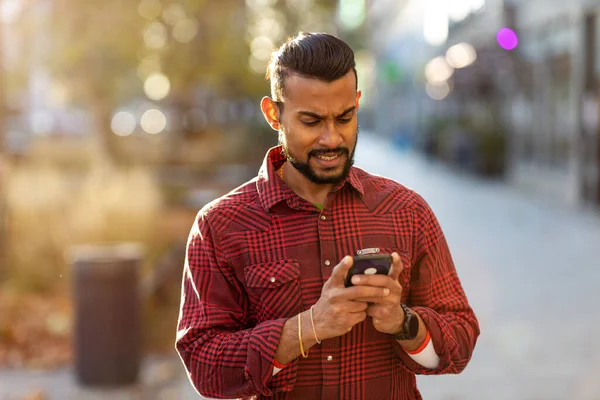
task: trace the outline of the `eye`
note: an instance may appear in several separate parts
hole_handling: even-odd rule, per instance
[[[353,118],[346,118],[342,119],[338,119],[337,121],[340,123],[345,124],[349,123],[352,119]]]
[[[312,121],[308,122],[304,121],[301,121],[304,125],[310,127],[315,126],[320,122],[318,121]]]

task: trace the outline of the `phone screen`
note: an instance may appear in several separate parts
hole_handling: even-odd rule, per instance
[[[347,287],[352,286],[351,278],[357,274],[363,274],[370,275],[381,274],[385,275],[389,274],[392,262],[392,258],[391,255],[385,254],[377,254],[379,255],[357,256],[354,257],[354,262],[346,278],[345,286]]]

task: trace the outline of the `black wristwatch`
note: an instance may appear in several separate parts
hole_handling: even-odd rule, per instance
[[[413,340],[417,337],[419,330],[419,321],[415,313],[414,313],[404,304],[400,304],[405,314],[404,322],[403,323],[402,328],[399,333],[391,334],[392,337],[397,340]]]

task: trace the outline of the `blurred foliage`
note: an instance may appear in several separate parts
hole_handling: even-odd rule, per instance
[[[164,222],[158,218],[162,210],[162,195],[148,170],[137,168],[123,171],[104,168],[94,168],[82,173],[69,173],[47,165],[32,165],[16,169],[9,175],[6,192],[8,221],[8,285],[28,291],[54,292],[68,289],[70,273],[65,254],[71,246],[79,244],[130,241],[142,243],[149,249],[148,261],[152,262],[165,245],[173,241],[173,237],[168,237],[163,230],[161,235],[157,235],[157,230]]]
[[[36,0],[24,0],[26,4],[15,27],[23,43],[34,43],[30,50],[19,54],[19,65],[11,71],[11,80],[25,83],[30,66],[42,63],[51,77],[65,87],[69,95],[69,106],[79,107],[90,112],[94,124],[90,128],[101,140],[102,147],[113,161],[130,161],[131,153],[123,150],[123,139],[112,134],[110,126],[113,113],[121,107],[147,101],[143,93],[143,81],[152,72],[163,72],[171,82],[170,96],[154,104],[182,119],[188,111],[199,108],[209,112],[219,101],[233,102],[245,99],[251,100],[258,111],[258,99],[269,92],[264,76],[248,69],[250,51],[249,44],[254,36],[267,34],[263,28],[257,30],[257,18],[275,18],[281,28],[279,33],[269,32],[275,46],[299,30],[335,30],[336,0],[292,0],[273,2],[272,7],[261,12],[267,3],[241,0],[152,0],[60,1],[41,6]],[[276,143],[276,135],[264,135],[262,131],[270,131],[263,122],[253,120],[200,128],[202,132],[195,132],[193,127],[180,126],[170,137],[171,156],[164,161],[178,160],[177,148],[185,147],[185,141],[200,141],[204,131],[218,130],[225,140],[225,131],[235,133],[224,149],[210,152],[226,157],[233,155],[234,159],[253,149],[259,152]],[[182,25],[194,32],[182,40]],[[251,136],[257,132],[261,142]]]
[[[135,101],[143,101],[143,80],[152,72],[162,72],[170,78],[171,92],[168,98],[159,102],[158,106],[175,108],[182,114],[195,107],[197,91],[216,93],[223,98],[255,97],[265,90],[264,78],[251,73],[246,68],[249,50],[244,38],[244,0],[225,0],[217,2],[184,0],[174,1],[143,0],[139,2],[126,2],[122,0],[59,2],[52,3],[50,20],[39,17],[34,0],[30,0],[20,17],[18,27],[24,42],[47,41],[48,47],[41,56],[52,77],[67,87],[71,105],[91,111],[94,123],[93,131],[100,136],[105,149],[115,159],[122,141],[111,132],[110,123],[115,109]],[[188,43],[175,40],[173,35],[177,21],[182,19],[199,30]],[[144,37],[150,29],[166,30],[166,43],[162,46],[149,46]],[[26,65],[31,62],[32,55],[25,51],[20,63]],[[20,69],[16,69],[13,74],[18,78]],[[180,135],[174,135],[173,141]]]

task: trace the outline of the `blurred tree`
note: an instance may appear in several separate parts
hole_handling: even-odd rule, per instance
[[[259,34],[272,36],[274,46],[300,29],[335,31],[335,11],[337,0],[285,0],[266,2],[247,0],[116,0],[94,1],[51,1],[51,22],[46,32],[36,27],[36,20],[27,17],[36,12],[35,0],[23,0],[31,3],[24,6],[29,11],[23,13],[21,26],[30,26],[24,31],[25,43],[47,37],[46,64],[52,77],[64,83],[68,88],[72,104],[90,111],[95,123],[93,129],[112,161],[118,160],[120,138],[111,132],[111,119],[116,108],[144,98],[143,85],[145,79],[153,73],[160,72],[169,79],[170,91],[166,98],[154,102],[169,112],[169,125],[178,127],[169,141],[175,148],[178,141],[200,136],[203,129],[213,127],[223,131],[233,129],[249,132],[257,127],[256,119],[239,118],[235,127],[227,119],[240,110],[226,112],[225,122],[214,117],[221,100],[225,106],[234,106],[242,100],[256,100],[269,91],[263,73],[252,72],[248,67],[249,63],[252,22],[249,17],[249,8],[252,3],[260,18],[281,17],[279,34],[273,35],[263,30]],[[201,123],[190,123],[190,115],[199,110],[202,114]],[[302,4],[309,11],[300,13],[295,10]]]
[[[52,3],[52,19],[51,32],[47,32],[51,37],[51,47],[48,52],[50,72],[57,79],[67,83],[74,103],[89,110],[95,123],[93,128],[109,158],[115,161],[118,153],[118,137],[111,132],[112,115],[115,107],[125,100],[133,97],[140,93],[141,83],[134,73],[138,62],[137,54],[143,43],[141,31],[144,22],[139,15],[135,2],[119,0],[105,0],[101,2],[93,1],[56,1]]]
[[[5,164],[6,160],[5,149],[5,130],[6,100],[4,77],[5,77],[4,58],[4,44],[3,31],[4,27],[0,18],[0,281],[3,277],[5,262],[4,258],[6,253],[5,249],[6,231],[6,216],[4,200],[5,194]],[[3,8],[3,0],[0,0],[0,12]]]
[[[26,12],[22,13],[20,25],[25,42],[39,40],[40,36],[49,37],[49,48],[45,51],[46,65],[53,78],[65,84],[68,88],[72,104],[88,110],[92,115],[94,123],[93,129],[107,155],[114,161],[118,160],[120,138],[111,132],[112,115],[117,107],[144,98],[143,83],[150,74],[159,72],[167,75],[171,87],[169,97],[155,101],[160,106],[171,107],[182,114],[195,107],[200,92],[217,93],[222,97],[248,96],[260,78],[251,75],[246,68],[248,47],[244,40],[244,0],[224,0],[217,2],[202,0],[161,1],[157,0],[126,1],[120,0],[64,2],[56,1],[51,3],[51,22],[47,32],[36,27],[35,4],[30,0]]]

